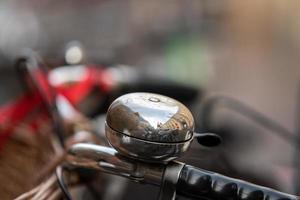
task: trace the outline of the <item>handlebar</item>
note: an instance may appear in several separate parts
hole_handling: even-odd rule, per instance
[[[219,174],[194,167],[180,162],[172,161],[167,164],[156,163],[158,164],[141,162],[132,159],[126,158],[121,155],[113,148],[89,144],[77,144],[70,147],[68,162],[73,166],[96,169],[108,173],[125,177],[135,181],[151,184],[161,187],[161,192],[159,199],[175,199],[176,193],[183,196],[193,198],[215,199],[222,200],[299,200],[299,197],[288,194],[240,180],[224,176]]]

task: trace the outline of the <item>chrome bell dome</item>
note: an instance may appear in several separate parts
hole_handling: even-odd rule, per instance
[[[181,103],[171,98],[161,95],[149,93],[130,93],[117,98],[110,106],[107,113],[106,122],[106,136],[110,144],[122,155],[144,161],[151,162],[167,162],[178,157],[188,149],[193,138],[194,134],[194,120],[190,111]]]

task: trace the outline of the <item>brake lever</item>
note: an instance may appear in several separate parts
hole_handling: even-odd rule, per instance
[[[72,146],[68,151],[68,156],[67,158],[68,162],[75,166],[99,170],[103,172],[120,176],[128,178],[136,182],[143,182],[156,185],[160,185],[161,179],[162,179],[165,166],[162,164],[155,164],[140,162],[133,160],[127,158],[119,154],[115,149],[108,147],[98,145],[82,143],[79,143]]]
[[[68,163],[73,166],[87,168],[101,171],[110,174],[121,176],[132,180],[136,182],[150,184],[158,186],[161,188],[158,197],[159,200],[168,200],[166,199],[174,200],[176,196],[176,187],[179,177],[181,171],[185,164],[180,162],[174,161],[171,162],[167,165],[159,163],[150,163],[140,162],[135,160],[129,159],[119,154],[115,149],[108,147],[98,145],[82,143],[79,143],[72,146],[68,151],[68,155],[67,159]]]

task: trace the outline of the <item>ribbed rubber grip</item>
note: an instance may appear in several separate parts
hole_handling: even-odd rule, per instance
[[[194,166],[185,165],[182,170],[177,184],[177,193],[184,196],[188,197],[205,199],[228,200],[295,200],[299,199],[299,197],[284,193],[268,188],[260,186],[247,182],[236,179],[230,178],[219,174],[204,170],[193,167]]]

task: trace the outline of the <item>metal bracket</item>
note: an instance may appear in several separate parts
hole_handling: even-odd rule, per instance
[[[160,191],[159,193],[158,200],[175,200],[176,194],[176,187],[181,171],[185,164],[180,162],[169,162],[167,166],[164,173]]]

